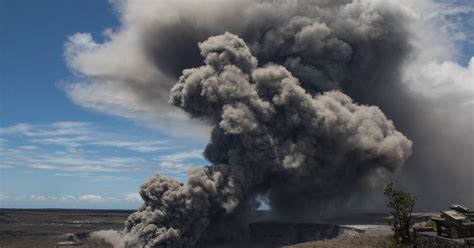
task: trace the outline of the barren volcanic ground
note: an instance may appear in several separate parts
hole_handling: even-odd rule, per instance
[[[74,247],[104,247],[104,244],[93,244],[88,241],[89,232],[111,229],[122,230],[124,221],[132,210],[103,210],[49,209],[0,209],[0,248],[13,247],[73,247],[68,245],[74,244]],[[304,248],[308,247],[315,248],[344,247],[384,247],[385,237],[391,231],[385,223],[387,214],[356,214],[322,220],[318,222],[332,224],[303,224],[278,222],[274,225],[264,222],[253,224],[251,236],[265,237],[259,241],[254,240],[239,244],[226,242],[216,244],[202,245],[198,247],[212,248],[235,247],[253,247],[258,248],[279,246],[274,244],[269,244],[269,238],[276,237],[275,239],[282,238],[281,233],[288,233],[284,230],[294,230],[297,225],[301,233],[306,233],[316,226],[333,226],[337,229],[329,228],[331,235],[327,237],[333,240],[311,242],[285,246],[287,248]],[[417,221],[422,221],[429,217],[429,214],[417,215]]]
[[[133,211],[129,210],[95,210],[53,209],[0,209],[0,247],[54,247],[58,242],[71,240],[71,234],[75,234],[77,237],[86,236],[89,232],[107,229],[114,229],[119,230],[123,229],[123,224],[128,215]]]

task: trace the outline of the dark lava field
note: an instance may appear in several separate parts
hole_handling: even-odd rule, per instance
[[[90,232],[99,230],[110,229],[120,230],[123,229],[123,224],[129,214],[134,211],[128,210],[95,210],[53,209],[0,209],[0,247],[55,247],[60,241],[66,244],[82,238],[81,236],[87,236]],[[78,247],[86,247],[84,246],[75,246]]]

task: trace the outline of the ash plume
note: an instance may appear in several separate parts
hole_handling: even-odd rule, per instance
[[[393,123],[375,106],[358,105],[348,96],[339,91],[331,91],[314,95],[307,92],[296,78],[284,66],[269,64],[260,67],[244,41],[234,34],[227,33],[211,37],[198,45],[206,65],[186,70],[171,91],[170,102],[193,116],[208,121],[213,128],[210,141],[204,153],[206,158],[214,165],[200,169],[190,170],[188,177],[188,184],[184,185],[172,179],[156,175],[141,187],[140,194],[146,203],[127,219],[126,230],[130,233],[138,235],[141,244],[152,247],[193,247],[201,235],[212,222],[231,214],[237,209],[245,213],[258,194],[269,194],[272,209],[284,211],[288,209],[296,210],[323,204],[321,196],[350,194],[356,190],[380,185],[369,185],[387,172],[394,172],[400,167],[411,153],[412,142],[394,128]]]
[[[66,45],[66,57],[71,68],[86,77],[86,81],[69,85],[66,90],[73,101],[85,107],[155,125],[162,130],[211,137],[204,154],[212,165],[190,172],[190,182],[182,184],[163,176],[154,176],[140,191],[146,202],[127,222],[127,235],[137,234],[137,243],[175,247],[192,247],[203,231],[221,221],[228,222],[246,218],[246,213],[257,207],[256,198],[264,196],[278,216],[309,211],[313,214],[327,207],[348,205],[356,209],[380,210],[384,205],[379,198],[369,201],[360,197],[370,195],[391,172],[397,172],[395,180],[418,197],[417,206],[424,210],[436,210],[450,202],[474,205],[472,172],[474,157],[473,100],[474,57],[467,66],[454,62],[456,47],[449,37],[461,37],[460,33],[442,32],[455,26],[442,13],[472,13],[474,8],[454,8],[428,0],[331,0],[260,1],[240,0],[218,1],[212,0],[192,1],[182,0],[164,1],[116,0],[114,4],[120,16],[121,27],[107,32],[104,43],[94,42],[90,34],[75,34]],[[196,131],[182,111],[212,128],[212,133]]]
[[[242,0],[217,1],[213,0],[191,1],[180,0],[168,1],[115,0],[113,4],[120,18],[121,26],[106,30],[103,43],[94,41],[91,34],[81,33],[71,36],[65,47],[65,54],[69,66],[80,75],[78,82],[64,87],[70,98],[79,105],[102,112],[131,119],[170,133],[192,137],[209,137],[209,129],[205,124],[189,121],[182,112],[168,104],[169,91],[184,69],[201,66],[200,52],[196,44],[210,37],[229,31],[243,38],[260,64],[275,63],[283,66],[300,81],[302,87],[310,94],[333,90],[339,90],[361,104],[376,105],[393,121],[396,127],[414,142],[413,155],[395,179],[408,190],[419,196],[417,207],[433,210],[446,206],[446,202],[462,202],[468,205],[474,204],[472,196],[472,169],[474,143],[473,116],[473,91],[474,59],[467,66],[456,61],[458,49],[455,38],[472,37],[472,33],[460,30],[455,14],[469,15],[474,9],[470,1],[461,7],[430,0],[358,0],[258,1]],[[365,207],[373,210],[385,206],[381,201],[372,201]],[[424,179],[424,184],[419,184],[420,178]]]
[[[141,186],[140,193],[145,202],[139,210],[128,217],[125,229],[129,236],[136,237],[135,240],[129,240],[126,246],[137,245],[148,247],[194,247],[201,235],[205,231],[214,215],[232,212],[237,206],[242,196],[241,188],[231,175],[229,167],[215,166],[191,170],[188,174],[188,184],[184,185],[173,179],[161,176],[157,174]]]

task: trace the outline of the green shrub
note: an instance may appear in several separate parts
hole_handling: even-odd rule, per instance
[[[394,247],[398,248],[413,247],[414,242],[413,237],[410,232],[414,224],[411,217],[412,211],[415,204],[416,199],[414,196],[407,192],[397,189],[393,187],[393,183],[389,183],[385,188],[384,193],[388,198],[387,206],[391,209],[391,217],[389,220],[389,224],[394,234],[389,238]]]

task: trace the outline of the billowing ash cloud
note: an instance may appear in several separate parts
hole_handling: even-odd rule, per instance
[[[127,241],[126,245],[133,245],[149,247],[193,247],[197,242],[210,223],[212,215],[222,214],[215,211],[232,212],[237,206],[242,196],[241,188],[236,183],[225,166],[215,166],[190,170],[188,177],[188,182],[186,186],[172,179],[156,175],[140,187],[140,193],[145,202],[141,208],[127,218],[125,230],[128,234],[123,237],[136,237]]]
[[[243,40],[234,34],[226,33],[208,39],[198,45],[206,65],[185,70],[177,83],[171,90],[170,102],[196,117],[209,122],[213,127],[210,141],[205,151],[205,156],[213,165],[200,169],[190,170],[188,177],[188,184],[184,185],[172,179],[156,175],[141,187],[140,194],[146,203],[127,219],[126,228],[128,232],[138,236],[139,244],[154,247],[193,247],[207,227],[237,209],[243,213],[250,211],[256,196],[260,194],[268,194],[272,210],[282,212],[304,210],[322,205],[331,196],[349,195],[357,190],[379,185],[375,182],[382,177],[384,172],[394,172],[407,158],[411,152],[412,142],[394,128],[393,123],[375,106],[358,105],[348,96],[337,90],[314,95],[308,93],[294,76],[282,65],[268,64],[258,68],[257,61]]]
[[[166,103],[169,90],[184,69],[200,65],[199,51],[195,45],[211,36],[230,31],[247,41],[254,55],[263,63],[273,62],[283,65],[295,75],[309,92],[318,92],[322,90],[344,89],[352,94],[362,95],[357,100],[363,102],[369,88],[374,91],[397,82],[400,62],[410,49],[408,39],[409,33],[407,26],[413,18],[410,12],[392,2],[380,1],[351,1],[347,0],[333,1],[320,0],[312,1],[205,1],[124,1],[117,3],[123,15],[123,28],[117,32],[106,31],[106,43],[97,45],[88,34],[75,34],[66,45],[66,58],[72,68],[88,76],[88,80],[68,86],[66,90],[74,101],[84,106],[117,115],[133,118],[144,119],[162,126],[171,126],[169,122],[182,127],[182,115],[170,109]]]
[[[317,94],[326,91],[339,90],[361,104],[378,106],[394,123],[397,128],[414,142],[413,153],[396,180],[418,196],[417,206],[424,209],[441,208],[452,202],[461,202],[468,205],[474,204],[472,193],[472,164],[474,160],[473,97],[474,59],[467,66],[454,62],[457,58],[457,43],[466,43],[472,35],[471,29],[461,29],[458,22],[460,17],[473,16],[474,6],[472,1],[455,1],[465,6],[453,6],[430,0],[353,0],[263,1],[238,0],[220,1],[212,0],[192,1],[182,0],[164,1],[116,0],[114,4],[120,18],[120,27],[104,31],[105,39],[102,43],[94,41],[90,34],[81,33],[71,36],[65,50],[68,65],[79,74],[77,83],[66,85],[65,89],[73,101],[88,108],[132,119],[171,132],[208,138],[210,133],[202,130],[202,125],[191,124],[186,116],[168,103],[169,92],[184,69],[201,66],[202,60],[197,43],[228,31],[242,38],[261,65],[273,63],[283,66],[297,79],[308,94]],[[222,127],[235,125],[231,122],[236,115],[248,118],[248,126],[238,126],[243,130],[253,129],[253,120],[246,114],[254,112],[231,104],[225,110],[228,121],[222,123]],[[203,115],[204,109],[185,109],[195,115]],[[323,98],[336,98],[332,92]],[[216,121],[216,116],[201,119]],[[369,207],[385,206],[379,202]],[[473,55],[463,54],[466,59]]]
[[[408,0],[220,1],[211,0],[193,1],[181,0],[161,1],[115,0],[122,25],[115,30],[107,30],[104,43],[96,43],[88,33],[71,36],[65,50],[68,65],[79,74],[78,82],[64,87],[73,101],[88,108],[141,121],[159,128],[186,134],[209,134],[197,131],[180,109],[212,128],[211,139],[204,153],[212,166],[190,171],[187,185],[158,175],[144,184],[140,192],[146,203],[127,220],[127,243],[169,247],[192,247],[206,229],[221,221],[242,219],[257,206],[256,197],[263,195],[268,198],[273,211],[281,216],[319,209],[339,199],[336,205],[380,184],[389,173],[397,170],[410,154],[412,144],[399,130],[413,141],[413,151],[396,180],[418,196],[417,206],[423,209],[435,209],[457,201],[472,206],[474,146],[473,111],[474,101],[474,59],[466,67],[455,62],[456,41],[472,36],[455,29],[448,19],[435,16],[473,13],[474,7],[454,8],[427,0],[412,1]],[[168,103],[170,89],[172,105]]]

